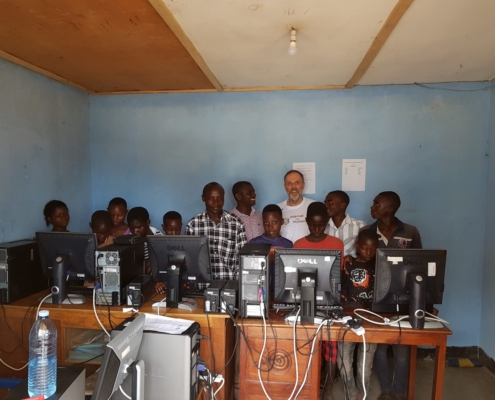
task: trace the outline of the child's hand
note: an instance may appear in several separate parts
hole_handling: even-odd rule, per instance
[[[161,282],[155,282],[155,293],[160,294],[164,294],[165,292],[165,287],[166,289],[165,283]]]
[[[352,263],[353,259],[351,255],[346,255],[348,256],[345,256],[343,265],[342,269],[344,269],[346,263],[349,263],[347,264],[352,265]]]

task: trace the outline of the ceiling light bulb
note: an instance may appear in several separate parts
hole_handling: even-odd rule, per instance
[[[289,45],[288,51],[289,55],[294,55],[297,53],[296,42],[296,30],[294,29],[292,29],[290,35],[290,47]]]

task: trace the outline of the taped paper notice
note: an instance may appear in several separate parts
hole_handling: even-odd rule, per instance
[[[399,262],[403,262],[403,257],[396,257],[388,256],[387,259],[387,261],[392,262],[393,265],[397,265]]]
[[[436,263],[434,262],[429,262],[428,265],[428,276],[436,276]]]

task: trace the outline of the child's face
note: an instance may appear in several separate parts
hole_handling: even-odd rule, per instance
[[[99,223],[95,224],[90,224],[91,226],[92,232],[96,235],[97,239],[98,245],[100,245],[106,241],[107,239],[111,234],[111,226],[106,225],[103,223]]]
[[[132,221],[128,221],[128,224],[131,234],[138,235],[142,237],[146,237],[148,233],[149,230],[150,220],[145,221],[137,220],[130,220]]]
[[[360,258],[367,262],[371,260],[376,257],[377,244],[376,242],[370,239],[361,239],[356,242],[356,250],[359,255]]]
[[[256,203],[256,195],[254,187],[251,185],[243,185],[238,192],[235,197],[238,203],[246,206],[251,207],[255,205]]]
[[[276,238],[280,236],[280,232],[283,221],[282,217],[278,213],[274,212],[263,213],[263,223],[265,234],[268,237],[272,238]]]
[[[175,219],[167,219],[162,226],[163,231],[166,235],[171,236],[179,235],[181,234],[182,224],[181,220]]]
[[[70,216],[67,208],[63,207],[57,207],[51,216],[47,218],[48,222],[53,225],[54,229],[56,227],[65,228],[67,227],[70,220]]]
[[[340,214],[346,208],[346,204],[342,202],[338,196],[334,194],[330,194],[326,196],[325,200],[325,204],[327,208],[328,215],[330,218]]]
[[[310,233],[311,236],[315,238],[320,238],[324,236],[325,235],[324,231],[328,223],[329,219],[330,218],[326,217],[316,215],[310,218],[306,218],[306,220]]]
[[[127,213],[127,209],[122,205],[112,205],[106,210],[110,213],[112,221],[112,225],[115,227],[122,225],[124,223]]]
[[[390,201],[386,198],[382,196],[378,195],[379,196],[376,196],[370,209],[370,213],[373,219],[378,219],[378,220],[388,216],[392,211],[391,204],[390,206]]]

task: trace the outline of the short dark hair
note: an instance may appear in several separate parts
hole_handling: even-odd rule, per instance
[[[320,202],[313,202],[308,206],[307,213],[307,219],[317,216],[323,217],[324,218],[328,218],[327,208],[326,207],[324,203]]]
[[[149,218],[149,214],[147,210],[143,207],[134,207],[128,212],[127,219],[129,221],[137,221],[145,222],[150,219]]]
[[[289,170],[284,176],[284,183],[286,178],[289,174],[293,173],[296,173],[300,175],[302,179],[303,183],[304,181],[304,176],[300,171],[292,169],[293,170]]]
[[[239,192],[243,186],[247,186],[248,185],[252,186],[252,184],[250,182],[246,181],[241,181],[237,182],[233,185],[232,190],[232,191],[234,198],[236,194],[239,193]]]
[[[51,217],[55,211],[57,209],[55,208],[63,207],[68,210],[68,209],[67,205],[63,202],[59,200],[52,200],[47,203],[46,204],[43,211],[44,218],[45,220],[47,228],[50,224],[47,219]]]
[[[225,193],[224,189],[219,183],[215,182],[211,182],[204,186],[202,194],[204,196],[206,192],[213,189],[214,188],[219,188]]]
[[[181,214],[175,211],[170,211],[166,213],[165,213],[163,217],[163,223],[164,225],[167,220],[180,220],[182,223],[182,219]]]
[[[399,195],[396,193],[392,191],[385,191],[380,193],[379,193],[378,197],[379,196],[385,197],[390,203],[394,210],[394,213],[399,209],[401,205],[401,201]]]
[[[348,206],[350,202],[350,199],[347,193],[341,190],[336,190],[328,193],[327,196],[331,195],[331,194],[335,195],[343,202]]]
[[[108,207],[113,206],[117,206],[121,205],[125,207],[126,211],[127,209],[127,204],[126,200],[120,197],[116,197],[109,201]]]
[[[370,229],[362,229],[358,234],[356,241],[356,243],[361,241],[370,240],[377,244],[378,246],[379,238],[378,234],[374,231]]]
[[[109,212],[105,210],[98,210],[93,213],[91,218],[91,222],[92,226],[98,225],[99,224],[103,224],[106,226],[111,226],[112,224],[112,220]]]
[[[262,215],[266,214],[267,213],[276,213],[278,214],[283,218],[282,210],[281,209],[278,205],[274,204],[270,204],[266,206],[265,206],[262,211]]]

